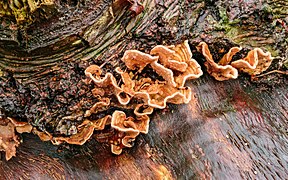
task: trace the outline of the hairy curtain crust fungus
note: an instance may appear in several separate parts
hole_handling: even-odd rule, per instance
[[[263,52],[263,50],[259,48],[256,48],[248,52],[247,56],[243,59],[240,59],[231,63],[232,66],[250,75],[255,75],[259,74],[268,69],[268,68],[271,64],[273,60],[273,59],[270,52]]]
[[[153,62],[158,60],[158,57],[156,56],[152,56],[150,55],[137,50],[126,50],[121,60],[124,62],[128,69],[129,68],[131,70],[135,70],[137,67],[140,73],[144,68],[145,67],[149,64]]]
[[[169,46],[165,46],[159,45],[155,47],[151,50],[150,54],[159,56],[159,63],[154,62],[153,66],[152,66],[154,70],[161,72],[168,82],[171,82],[174,87],[183,87],[186,81],[187,80],[199,78],[203,73],[200,66],[195,59],[192,58],[192,53],[189,46],[188,42],[187,40],[182,43],[175,46],[173,45]],[[172,71],[177,72],[178,75],[175,76]],[[164,68],[168,69],[165,72]]]
[[[205,65],[207,68],[208,73],[214,77],[217,80],[221,81],[231,79],[236,79],[238,76],[238,70],[247,73],[252,76],[259,74],[268,69],[268,68],[271,64],[273,59],[270,52],[266,52],[266,53],[261,49],[260,48],[256,48],[248,52],[247,56],[245,58],[241,59],[231,62],[232,61],[232,57],[242,49],[241,47],[232,47],[227,54],[225,54],[221,60],[217,63],[214,61],[210,52],[208,46],[205,42],[202,42],[196,47],[198,51],[202,53],[206,60]]]
[[[167,46],[159,45],[154,47],[149,54],[136,50],[127,50],[119,61],[119,67],[115,67],[114,71],[108,70],[97,65],[91,65],[85,69],[86,80],[83,81],[92,86],[91,95],[93,99],[83,111],[82,120],[73,124],[75,131],[69,134],[65,133],[51,134],[46,131],[41,131],[27,123],[17,121],[11,118],[2,118],[0,126],[0,151],[5,151],[7,160],[16,155],[16,148],[20,143],[18,139],[17,133],[32,132],[44,141],[50,141],[56,145],[64,143],[82,145],[89,140],[96,130],[95,139],[101,142],[106,142],[110,144],[112,153],[116,154],[120,154],[124,148],[133,146],[133,142],[140,133],[148,133],[149,128],[150,116],[155,109],[164,109],[168,103],[177,104],[188,103],[194,95],[190,87],[185,86],[186,80],[199,78],[203,73],[200,66],[193,57],[187,40],[180,44]],[[245,58],[234,61],[232,61],[233,56],[241,50],[241,47],[232,47],[222,58],[218,63],[214,61],[210,52],[208,46],[205,42],[202,42],[195,48],[202,53],[206,60],[205,65],[209,74],[213,76],[216,80],[222,81],[230,79],[234,79],[238,77],[238,70],[245,72],[251,75],[256,75],[266,70],[270,65],[273,59],[269,52],[264,53],[261,49],[257,48],[251,50]],[[70,120],[62,118],[63,122]]]
[[[196,47],[198,51],[202,53],[206,60],[206,62],[204,63],[207,69],[207,72],[216,79],[216,80],[221,81],[232,79],[236,79],[238,77],[238,73],[237,69],[231,66],[232,65],[227,65],[227,60],[232,59],[231,56],[232,55],[233,57],[233,53],[230,52],[225,55],[224,56],[222,62],[223,65],[219,64],[216,63],[213,59],[207,44],[204,42],[202,42]],[[238,52],[240,50],[239,48]]]
[[[30,133],[33,127],[26,122],[21,122],[14,120],[16,119],[11,118],[7,117],[9,118],[1,118],[0,131],[0,151],[5,151],[6,155],[5,156],[6,160],[8,160],[12,158],[14,156],[16,156],[16,149],[19,145],[20,143],[19,138],[17,135],[17,133],[22,133],[26,132]]]
[[[107,141],[111,143],[111,151],[115,154],[121,154],[123,147],[131,147],[131,144],[140,133],[148,133],[150,117],[155,108],[162,109],[166,107],[168,103],[178,104],[187,103],[191,100],[192,92],[190,88],[185,86],[185,80],[198,78],[203,74],[199,64],[192,58],[192,54],[187,40],[182,43],[174,46],[157,46],[152,49],[150,55],[137,50],[127,50],[121,59],[127,68],[124,72],[120,67],[116,67],[113,73],[108,72],[104,74],[102,69],[96,65],[89,66],[85,71],[86,75],[95,86],[92,93],[99,101],[94,104],[91,109],[86,111],[85,115],[86,119],[106,110],[113,108],[113,112],[111,116],[111,123],[110,128],[116,130],[116,135],[112,137]],[[148,73],[144,72],[149,69],[156,73],[153,77]]]
[[[185,86],[185,82],[190,79],[194,79],[199,77],[203,74],[199,64],[192,58],[192,54],[187,40],[182,43],[177,45],[165,46],[157,46],[152,49],[150,55],[137,50],[127,50],[119,61],[124,63],[121,64],[112,71],[107,72],[97,65],[90,65],[84,72],[87,78],[83,81],[94,86],[90,93],[95,101],[93,101],[92,105],[83,111],[83,120],[78,122],[74,119],[69,120],[70,116],[62,118],[59,123],[68,121],[73,123],[74,130],[73,133],[62,133],[61,127],[55,134],[40,130],[25,122],[19,122],[11,118],[6,118],[0,121],[0,151],[5,151],[7,160],[16,155],[16,148],[21,144],[16,133],[31,132],[38,136],[43,141],[51,141],[55,146],[64,143],[82,145],[88,141],[97,130],[99,132],[106,131],[111,133],[100,140],[110,143],[112,153],[116,154],[120,154],[125,147],[132,147],[134,139],[141,133],[147,134],[149,129],[150,116],[153,112],[155,108],[160,109],[164,109],[168,103],[177,104],[188,103],[191,99],[193,95],[191,88]],[[62,131],[67,131],[66,126]]]

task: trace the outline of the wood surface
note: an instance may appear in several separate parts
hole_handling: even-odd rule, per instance
[[[91,7],[84,6],[62,9],[66,15],[62,22],[57,16],[44,23],[30,25],[26,30],[13,28],[14,26],[2,24],[0,30],[0,107],[8,116],[29,121],[39,128],[44,128],[43,123],[56,117],[55,123],[59,121],[69,105],[86,97],[69,98],[66,104],[56,103],[57,107],[47,105],[49,108],[45,109],[47,101],[37,99],[49,87],[62,83],[58,90],[52,93],[54,99],[64,95],[75,82],[85,78],[83,71],[87,65],[108,63],[107,69],[116,65],[126,49],[136,49],[147,52],[157,44],[169,45],[188,39],[194,57],[202,66],[205,74],[199,79],[190,81],[186,84],[193,89],[194,97],[189,104],[179,105],[170,105],[166,109],[156,111],[152,116],[148,134],[138,136],[133,147],[125,150],[120,156],[112,155],[108,144],[98,142],[93,138],[83,146],[69,145],[55,146],[48,142],[42,142],[37,136],[30,134],[21,135],[23,141],[17,150],[17,156],[6,162],[3,153],[0,163],[0,179],[222,179],[288,179],[288,121],[288,100],[287,75],[271,74],[253,81],[248,76],[242,75],[239,79],[219,82],[208,75],[203,64],[204,58],[196,52],[195,45],[201,41],[207,42],[212,48],[212,55],[219,59],[223,55],[216,52],[224,46],[226,52],[231,46],[240,45],[246,49],[257,47],[270,51],[275,58],[271,70],[287,70],[283,64],[287,63],[288,53],[287,44],[288,4],[286,0],[244,1],[204,1],[182,0],[171,1],[153,0],[143,0],[144,11],[135,17],[126,6],[121,8],[117,6],[111,15],[112,1],[102,1],[86,1],[92,3]],[[74,13],[83,7],[83,13]]]
[[[280,86],[269,92],[265,91],[260,91],[254,86],[250,84],[244,84],[239,80],[224,82],[218,82],[207,76],[187,84],[194,90],[196,98],[187,105],[174,105],[165,111],[159,111],[155,113],[150,124],[150,129],[148,135],[142,135],[136,139],[135,146],[118,156],[112,155],[109,147],[92,140],[82,146],[71,146],[60,148],[49,143],[40,141],[38,137],[31,135],[24,135],[24,140],[17,152],[17,156],[8,162],[3,159],[0,166],[0,179],[7,179],[92,179],[168,179],[172,178],[180,179],[287,179],[287,153],[288,143],[287,139],[288,95],[287,87]]]

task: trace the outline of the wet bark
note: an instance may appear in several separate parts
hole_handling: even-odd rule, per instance
[[[288,5],[286,1],[267,0],[263,1],[198,1],[180,0],[176,1],[146,0],[142,1],[145,10],[137,16],[127,1],[100,1],[67,1],[56,6],[57,12],[45,20],[41,19],[25,25],[5,16],[1,17],[0,34],[0,106],[2,114],[23,121],[27,121],[39,129],[53,133],[66,116],[80,117],[93,103],[91,88],[83,83],[85,68],[91,64],[104,65],[107,72],[120,63],[119,60],[126,49],[136,49],[147,52],[157,44],[169,45],[188,39],[195,59],[202,65],[205,58],[196,52],[195,45],[203,40],[210,45],[213,56],[219,59],[223,53],[219,53],[223,48],[226,53],[233,45],[241,45],[246,50],[257,47],[270,51],[275,58],[272,67],[267,71],[276,70],[287,71],[288,15]],[[106,178],[117,179],[154,179],[161,178],[190,179],[244,179],[283,179],[288,178],[287,133],[288,101],[287,76],[279,74],[271,74],[252,81],[243,74],[239,79],[225,82],[218,82],[205,73],[204,77],[189,82],[188,86],[192,88],[197,98],[186,105],[171,105],[166,109],[155,113],[151,120],[149,134],[138,137],[133,148],[126,150],[119,156],[111,155],[108,145],[97,142],[93,139],[82,146],[65,145],[61,146],[54,146],[50,143],[40,141],[37,136],[23,134],[23,142],[17,152],[17,156],[9,161],[2,160],[0,164],[0,178],[13,179],[17,178],[84,179]],[[80,101],[88,102],[78,109],[73,108]],[[74,124],[81,123],[81,118],[68,123]]]

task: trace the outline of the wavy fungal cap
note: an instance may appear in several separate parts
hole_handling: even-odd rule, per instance
[[[168,103],[175,104],[189,103],[194,95],[190,88],[184,85],[187,80],[199,78],[203,73],[200,66],[196,60],[192,58],[192,54],[187,40],[180,44],[167,46],[159,45],[153,48],[149,54],[136,50],[127,50],[124,54],[121,60],[125,65],[123,69],[117,66],[113,72],[105,72],[102,68],[97,65],[91,65],[85,70],[86,82],[91,84],[93,87],[91,94],[95,102],[83,114],[84,121],[80,124],[74,127],[74,134],[67,136],[54,136],[47,132],[41,132],[26,122],[19,122],[11,118],[1,119],[0,130],[0,151],[5,151],[7,160],[16,155],[16,148],[20,143],[17,133],[32,132],[44,141],[50,141],[56,145],[64,143],[82,145],[88,141],[96,131],[106,135],[94,136],[98,141],[110,143],[112,153],[116,154],[120,154],[125,147],[132,147],[134,139],[141,133],[148,134],[150,117],[155,108],[160,109],[166,108]],[[202,41],[196,48],[203,55],[206,60],[205,65],[209,74],[220,81],[238,78],[238,70],[252,75],[256,75],[266,70],[270,65],[273,59],[270,53],[257,48],[250,51],[245,58],[234,61],[232,61],[233,56],[241,50],[241,47],[232,47],[222,58],[218,63],[215,62],[206,43]]]

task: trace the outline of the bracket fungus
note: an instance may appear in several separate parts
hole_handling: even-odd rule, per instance
[[[124,62],[128,69],[129,68],[131,70],[135,70],[136,68],[140,69],[137,71],[141,72],[144,68],[145,67],[149,64],[153,62],[158,60],[158,57],[156,56],[152,56],[148,54],[141,52],[137,50],[126,50],[121,60]]]
[[[96,65],[91,65],[85,69],[86,78],[85,82],[93,88],[89,94],[92,100],[88,104],[83,111],[83,119],[73,124],[73,133],[67,134],[61,132],[55,135],[45,131],[41,131],[24,122],[19,122],[11,118],[7,118],[2,121],[0,125],[0,151],[5,151],[7,160],[16,155],[16,147],[21,143],[18,139],[17,133],[32,132],[44,141],[50,141],[56,145],[64,143],[82,145],[89,140],[96,131],[95,138],[101,142],[108,142],[111,146],[111,151],[115,154],[120,154],[125,147],[132,147],[134,139],[141,133],[147,134],[149,128],[150,116],[155,109],[162,109],[166,108],[168,103],[175,104],[189,103],[194,95],[190,87],[184,86],[187,80],[199,78],[203,73],[200,66],[196,60],[192,58],[192,54],[187,40],[180,44],[167,46],[159,45],[153,47],[149,54],[136,50],[127,50],[119,61],[119,66],[115,67],[114,71],[108,70]],[[205,65],[209,74],[213,76],[216,80],[222,81],[230,79],[236,79],[238,76],[238,70],[253,75],[259,74],[267,69],[270,65],[273,59],[269,52],[264,53],[261,49],[257,48],[251,50],[245,58],[234,61],[231,60],[235,54],[241,51],[242,47],[232,47],[222,58],[218,63],[214,61],[207,44],[202,42],[195,48],[202,53],[206,60]],[[63,122],[65,123],[72,116],[68,116]],[[111,134],[103,135],[107,130]]]
[[[236,79],[238,76],[238,71],[241,71],[247,73],[252,76],[259,74],[268,69],[268,68],[271,64],[273,60],[273,59],[270,52],[266,52],[266,53],[261,49],[260,48],[256,48],[248,52],[247,56],[245,58],[237,60],[231,62],[234,55],[243,49],[240,47],[232,47],[227,54],[225,54],[221,60],[217,63],[214,61],[210,52],[208,46],[205,42],[202,42],[196,47],[198,51],[202,53],[206,60],[205,65],[207,68],[208,73],[214,77],[217,80],[221,81],[231,79]]]
[[[12,158],[14,156],[16,156],[16,149],[19,145],[20,143],[19,138],[17,135],[17,133],[23,133],[25,132],[30,133],[33,127],[26,122],[19,122],[12,118],[8,118],[10,117],[6,118],[1,118],[0,131],[0,151],[5,151],[6,155],[5,156],[6,160],[8,160]]]
[[[233,56],[235,51],[230,51],[225,55],[224,56],[222,61],[219,61],[223,63],[221,64],[217,64],[213,59],[207,44],[204,42],[202,42],[196,47],[198,51],[202,53],[206,60],[205,65],[207,69],[207,72],[217,80],[220,81],[222,81],[230,79],[235,79],[238,77],[238,73],[237,69],[227,64],[230,63],[226,61],[233,59],[230,57]],[[240,48],[237,50],[240,51]]]
[[[273,59],[270,52],[266,52],[266,54],[262,49],[258,48],[256,48],[248,52],[247,56],[243,59],[240,59],[231,63],[232,66],[250,75],[255,75],[259,74],[268,69],[268,68],[271,64],[273,60]]]
[[[184,41],[184,42],[175,46],[173,45],[169,46],[165,46],[159,45],[155,47],[151,50],[150,54],[159,56],[159,64],[162,64],[162,67],[155,62],[153,70],[154,68],[155,72],[159,67],[159,71],[163,66],[167,69],[165,74],[166,74],[167,79],[169,80],[168,76],[172,76],[171,79],[171,83],[172,83],[174,87],[183,87],[186,81],[192,79],[196,79],[200,77],[203,73],[200,66],[196,60],[192,58],[192,53],[191,51],[187,40]],[[178,74],[176,75],[173,74],[173,71]]]
[[[108,72],[104,75],[100,66],[94,65],[89,66],[85,71],[86,75],[95,86],[93,90],[93,94],[98,100],[85,114],[86,119],[90,116],[99,114],[102,108],[106,110],[110,108],[114,108],[111,118],[111,123],[110,128],[115,129],[118,135],[111,137],[111,151],[115,154],[121,154],[123,147],[131,147],[131,144],[140,133],[148,133],[150,117],[155,108],[162,109],[166,107],[168,103],[178,104],[187,103],[191,100],[192,92],[190,88],[184,86],[187,79],[195,79],[201,76],[203,73],[200,66],[196,60],[192,59],[192,54],[187,40],[182,43],[175,46],[164,46],[160,45],[153,48],[149,54],[136,50],[127,50],[121,59],[127,68],[124,72],[120,67],[116,67],[113,73]],[[145,72],[147,69],[157,74],[152,77],[150,73]],[[119,74],[121,78],[116,78]],[[126,113],[131,115],[127,117]]]
[[[187,103],[192,99],[193,93],[190,87],[185,86],[186,80],[199,78],[203,73],[200,66],[196,60],[192,58],[192,54],[187,40],[180,44],[167,46],[159,45],[154,47],[149,54],[136,50],[126,50],[121,60],[124,63],[112,71],[107,72],[97,65],[91,65],[85,70],[86,82],[94,86],[91,92],[96,102],[84,113],[84,120],[81,124],[77,126],[77,133],[70,136],[62,137],[54,137],[48,133],[41,133],[35,130],[33,132],[44,139],[52,141],[53,144],[57,144],[65,143],[81,145],[91,138],[95,131],[109,130],[112,133],[99,140],[110,143],[112,153],[116,154],[120,154],[125,147],[132,147],[132,143],[140,133],[148,133],[150,116],[155,109],[164,109],[168,103],[177,104]],[[251,74],[258,73],[269,66],[272,60],[270,53],[265,53],[260,49],[255,49],[249,52],[246,58],[232,62],[232,57],[241,50],[241,47],[234,47],[229,50],[218,63],[214,61],[206,43],[202,42],[195,48],[202,53],[206,60],[205,65],[209,74],[219,81],[238,78],[238,69]]]
[[[149,54],[136,50],[127,50],[121,59],[119,67],[115,67],[114,71],[105,72],[106,69],[103,69],[97,65],[91,65],[85,69],[86,80],[82,82],[93,86],[90,94],[93,100],[83,111],[82,120],[73,122],[69,121],[72,116],[66,116],[59,120],[58,126],[56,127],[57,133],[51,133],[47,131],[38,129],[25,122],[19,122],[11,118],[4,119],[0,126],[0,151],[5,151],[7,160],[16,155],[16,148],[20,143],[17,133],[31,132],[38,136],[42,141],[50,141],[55,145],[59,145],[63,143],[82,145],[88,141],[97,130],[99,133],[107,131],[111,133],[103,138],[95,138],[111,144],[111,151],[115,154],[120,154],[125,147],[132,147],[134,139],[141,133],[147,134],[149,129],[150,116],[153,112],[155,108],[160,109],[164,109],[168,103],[177,104],[188,103],[192,98],[193,93],[190,87],[185,87],[186,80],[199,78],[203,73],[199,65],[196,60],[192,59],[192,54],[187,40],[182,43],[174,46],[164,46],[160,45],[153,48]],[[73,133],[68,132],[72,126]],[[68,126],[62,126],[63,123]]]

